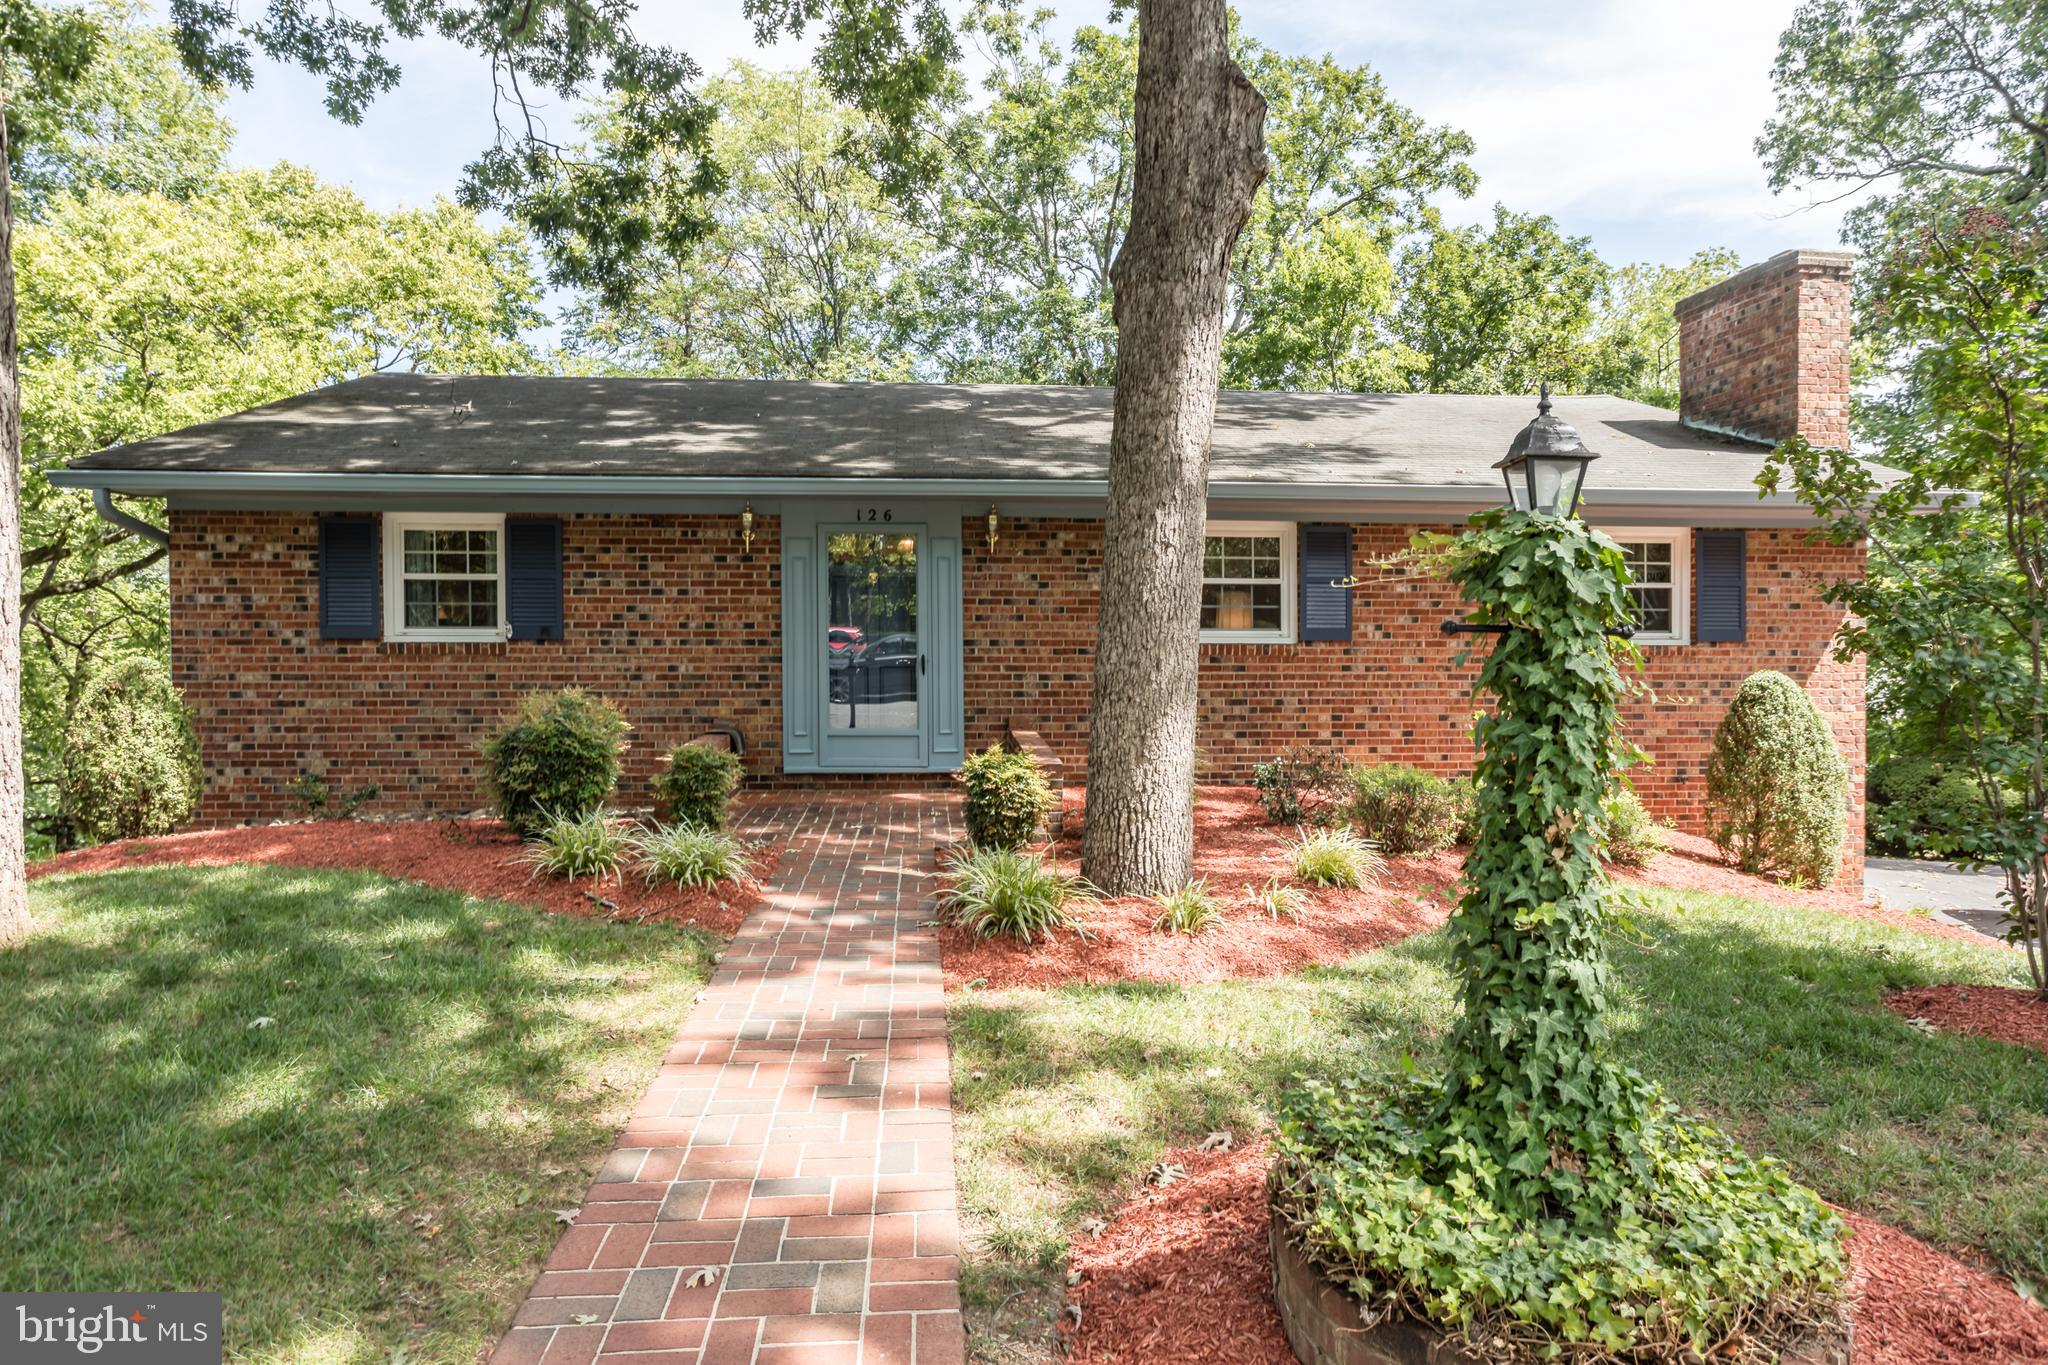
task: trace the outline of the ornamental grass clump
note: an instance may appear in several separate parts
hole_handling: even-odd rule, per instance
[[[1059,804],[1059,798],[1045,778],[1036,760],[1028,753],[1007,751],[993,744],[987,750],[966,756],[958,775],[965,788],[963,816],[970,842],[978,849],[1014,850],[1036,839]]]
[[[600,880],[617,879],[632,845],[629,837],[619,823],[594,810],[580,816],[558,815],[545,817],[536,825],[534,837],[522,854],[534,870],[534,875],[567,878],[589,875]]]
[[[1243,888],[1248,904],[1275,920],[1283,919],[1300,920],[1307,906],[1307,896],[1298,887],[1290,886],[1275,875],[1257,887],[1247,883]]]
[[[747,845],[719,829],[680,822],[673,824],[654,823],[630,839],[630,848],[648,884],[663,882],[694,888],[739,880],[748,876]]]
[[[597,809],[616,786],[628,724],[615,704],[572,687],[558,691],[528,693],[502,727],[482,743],[486,766],[486,781],[506,825],[527,839],[556,817],[580,818]]]
[[[1173,891],[1154,897],[1153,902],[1159,909],[1151,927],[1156,932],[1195,935],[1205,932],[1222,919],[1223,905],[1210,890],[1206,879],[1197,879],[1189,882]]]
[[[985,938],[1003,935],[1027,943],[1049,937],[1056,928],[1083,930],[1082,911],[1092,900],[1092,891],[1083,879],[1062,874],[1042,857],[1013,850],[979,848],[953,856],[945,866],[946,884],[939,897],[941,913],[948,922]]]
[[[1764,671],[1751,675],[1741,686],[1716,730],[1707,772],[1707,798],[1715,843],[1746,872],[1826,886],[1837,874],[1847,827],[1848,770],[1824,717],[1805,691],[1784,673]]]
[[[1477,720],[1476,838],[1448,935],[1463,1008],[1448,1038],[1442,1074],[1308,1079],[1281,1101],[1272,1182],[1273,1207],[1308,1260],[1379,1313],[1403,1312],[1477,1344],[1488,1360],[1627,1360],[1772,1359],[1787,1343],[1836,1322],[1845,1267],[1840,1219],[1773,1160],[1750,1157],[1712,1128],[1674,1110],[1655,1087],[1611,1056],[1600,1017],[1609,980],[1602,944],[1608,913],[1599,856],[1604,802],[1621,750],[1614,721],[1630,646],[1602,635],[1630,617],[1623,561],[1613,542],[1573,521],[1531,513],[1491,512],[1444,552],[1444,565],[1482,623],[1512,627],[1487,644],[1477,683],[1496,703]]]
[[[1303,832],[1298,842],[1291,847],[1294,875],[1302,881],[1323,887],[1364,888],[1377,879],[1386,866],[1374,843],[1348,830],[1314,830]]]

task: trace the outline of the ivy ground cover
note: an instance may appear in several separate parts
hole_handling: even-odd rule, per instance
[[[1987,1039],[1923,1033],[1883,1007],[1887,991],[1944,981],[2019,984],[2025,968],[2011,952],[1834,913],[1704,894],[1644,889],[1628,933],[1611,945],[1616,984],[1609,1015],[1617,1058],[1662,1085],[1669,1098],[1717,1123],[1756,1154],[1777,1156],[1824,1197],[1981,1263],[2030,1289],[2048,1283],[2048,1057]],[[963,1209],[973,1250],[964,1283],[989,1359],[1035,1358],[1061,1307],[1069,1248],[1125,1199],[1162,1154],[1226,1129],[1240,1142],[1258,1130],[1292,1076],[1399,1067],[1405,1053],[1426,1073],[1439,1063],[1455,1000],[1444,936],[1433,934],[1289,977],[1187,985],[1135,983],[956,994],[950,1009]]]
[[[715,939],[697,929],[593,922],[356,872],[280,867],[152,867],[38,879],[30,888],[37,933],[0,957],[0,1284],[17,1291],[140,1288],[223,1292],[227,1356],[239,1362],[473,1362],[502,1327],[560,1232],[555,1209],[573,1209],[708,972]]]

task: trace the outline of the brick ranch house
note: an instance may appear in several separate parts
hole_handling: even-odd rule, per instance
[[[621,792],[636,805],[667,746],[719,725],[738,730],[751,774],[780,781],[947,772],[1010,725],[1039,732],[1077,778],[1084,763],[1112,394],[1085,388],[405,375],[364,378],[81,459],[52,482],[87,490],[118,520],[111,494],[167,499],[173,673],[196,715],[206,774],[201,823],[225,824],[293,814],[292,781],[311,771],[343,789],[377,783],[383,811],[469,810],[480,804],[478,740],[527,690],[575,684],[616,699],[635,727]],[[1379,563],[1421,527],[1451,528],[1503,497],[1494,462],[1536,412],[1523,396],[1223,393],[1214,430],[1203,618],[1201,728],[1205,774],[1228,782],[1296,740],[1452,772],[1471,767],[1469,678],[1440,623],[1461,610],[1447,585]],[[1801,682],[1827,716],[1856,778],[1851,849],[1860,848],[1864,669],[1830,657],[1840,611],[1821,600],[1822,581],[1861,571],[1862,551],[1811,543],[1803,509],[1753,486],[1771,443],[1794,433],[1836,448],[1848,442],[1849,257],[1839,252],[1784,252],[1680,304],[1682,413],[1601,396],[1560,399],[1557,410],[1595,452],[1584,515],[1623,543],[1634,571],[1652,699],[1630,706],[1631,736],[1654,760],[1635,780],[1658,818],[1699,830],[1709,740],[1735,687],[1756,669],[1780,669]]]

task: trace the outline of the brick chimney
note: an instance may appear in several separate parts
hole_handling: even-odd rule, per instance
[[[1795,434],[1822,448],[1846,449],[1849,444],[1850,385],[1849,360],[1852,252],[1790,249],[1678,302],[1675,308],[1679,327],[1681,422],[1687,426],[1773,445]]]

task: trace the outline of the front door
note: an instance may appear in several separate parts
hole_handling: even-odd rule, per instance
[[[924,618],[930,579],[925,525],[897,523],[880,525],[820,525],[821,618],[818,641],[824,680],[823,764],[829,768],[922,769],[928,761],[930,652]]]

